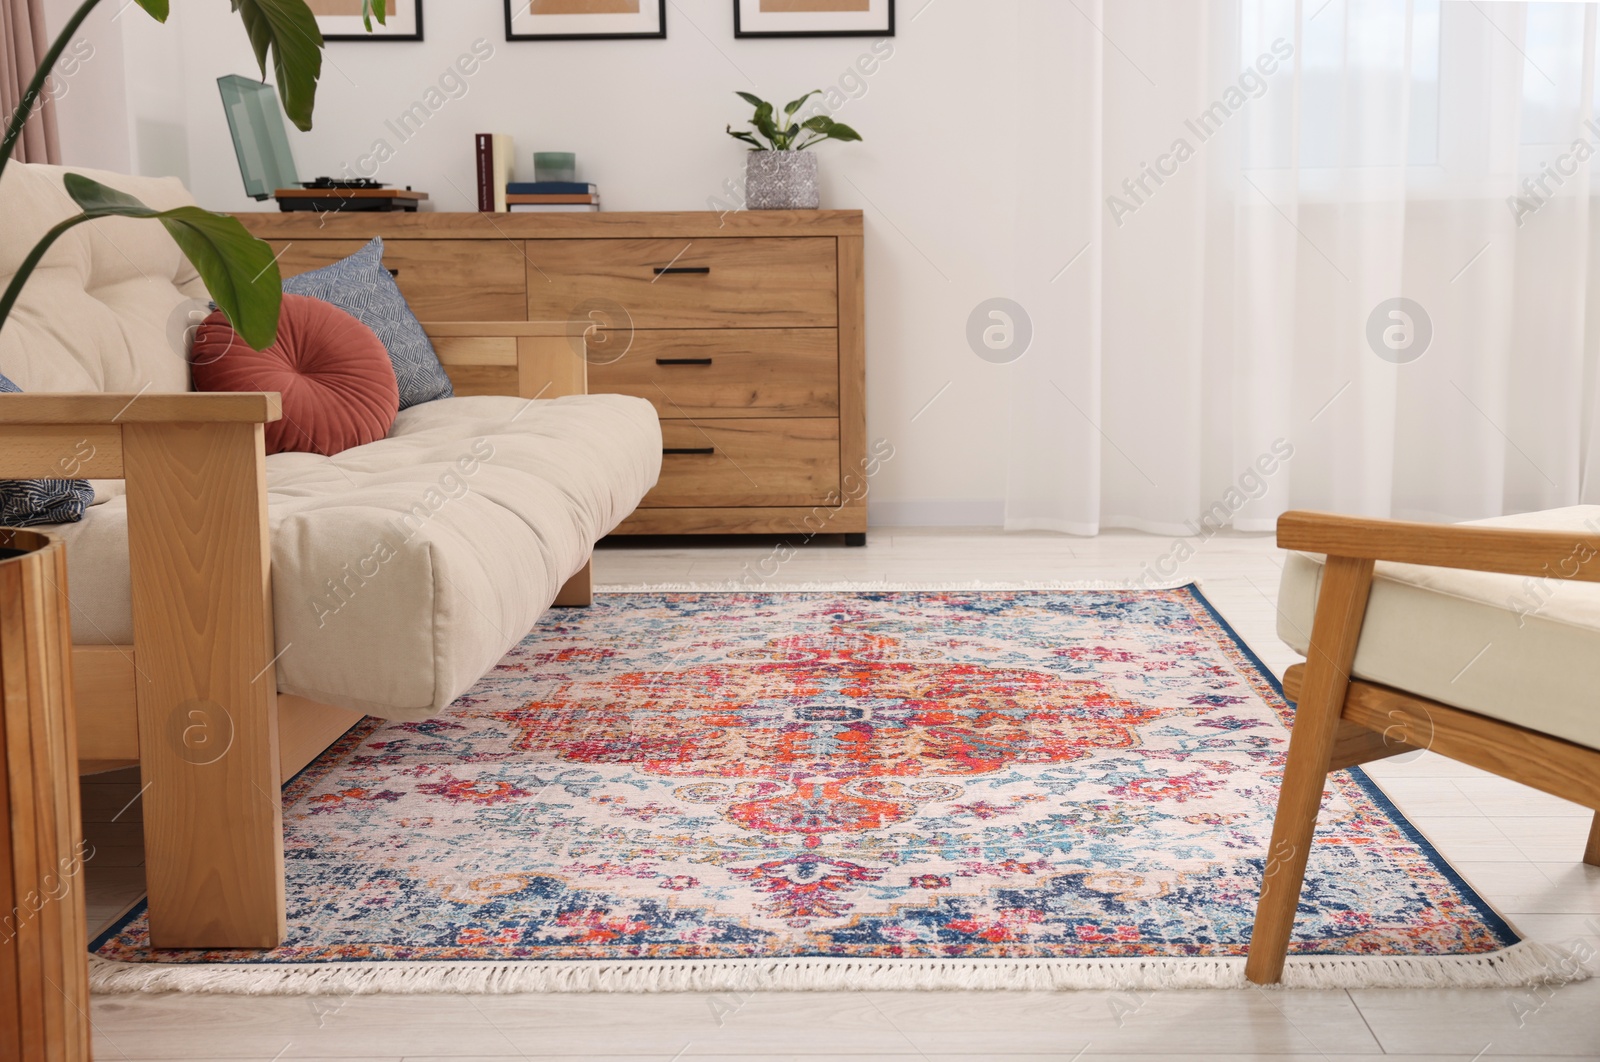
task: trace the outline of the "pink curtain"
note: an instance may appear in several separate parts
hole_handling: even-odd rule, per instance
[[[43,0],[0,0],[0,112],[8,121],[22,101],[22,96],[49,44],[45,29]],[[47,85],[14,150],[13,157],[17,161],[41,163],[60,163],[60,151],[54,104]]]

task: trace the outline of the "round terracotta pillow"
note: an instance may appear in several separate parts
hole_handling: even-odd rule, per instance
[[[400,408],[397,379],[388,352],[374,332],[350,314],[320,299],[286,294],[283,299],[276,341],[264,351],[255,351],[237,334],[221,311],[211,314],[197,330],[191,354],[192,377],[196,391],[225,392],[277,391],[282,395],[282,419],[265,425],[266,450],[268,454],[293,451],[330,455],[386,437]]]

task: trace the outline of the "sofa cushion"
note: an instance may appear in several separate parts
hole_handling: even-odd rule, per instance
[[[196,272],[161,225],[153,221],[112,217],[77,226],[59,238],[30,278],[0,336],[0,371],[29,392],[141,391],[178,392],[190,390],[185,334],[189,312],[204,306],[205,290]],[[0,218],[4,219],[4,238],[0,238],[0,285],[7,283],[38,240],[52,226],[79,211],[62,186],[64,167],[11,163],[0,180]],[[133,177],[72,167],[77,172],[135,196],[154,208],[164,209],[194,203],[177,179]]]
[[[267,458],[279,690],[389,719],[420,720],[435,714],[462,694],[528,632],[561,587],[588,559],[590,547],[632,511],[659,474],[661,441],[656,413],[645,400],[611,394],[536,401],[496,396],[450,398],[401,411],[388,438],[335,455],[284,453]],[[74,640],[80,644],[130,644],[132,636],[125,497],[93,507],[84,521],[56,528],[67,541]]]
[[[398,382],[401,409],[453,395],[451,384],[428,337],[382,262],[383,246],[381,238],[374,238],[360,251],[334,264],[284,280],[284,292],[323,299],[345,310],[372,329],[387,347]]]
[[[398,411],[398,385],[385,347],[372,331],[345,311],[321,300],[285,294],[275,342],[264,351],[254,350],[238,335],[222,311],[209,316],[197,332],[191,352],[192,374],[196,390],[230,392],[280,392],[283,418],[264,426],[267,454],[294,451],[330,455],[386,437]]]
[[[1353,668],[1354,676],[1600,749],[1600,585],[1380,562]],[[1279,592],[1279,636],[1299,653],[1307,653],[1324,557],[1289,552]],[[1476,526],[1548,530],[1600,535],[1600,506],[1581,506],[1476,522]]]

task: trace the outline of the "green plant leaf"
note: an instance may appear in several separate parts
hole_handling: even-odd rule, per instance
[[[736,139],[749,143],[759,150],[763,149],[763,145],[753,136],[748,132],[732,130],[731,125],[727,127],[728,134]]]
[[[376,15],[378,22],[382,25],[386,25],[387,7],[387,0],[364,0],[363,7],[363,19],[365,28],[369,34],[372,30],[372,15]]]
[[[807,100],[813,96],[821,93],[821,90],[813,90],[798,99],[787,104],[785,108],[785,114],[789,116],[794,115]]]
[[[805,128],[821,135],[821,139],[836,139],[842,141],[859,141],[863,139],[859,133],[849,126],[835,121],[828,116],[817,116],[803,123]]]
[[[766,104],[766,101],[750,93],[736,90],[737,95],[752,106],[758,108]]]
[[[197,270],[209,293],[245,341],[259,351],[275,342],[282,297],[282,279],[272,251],[267,244],[250,235],[237,219],[188,206],[158,212],[129,195],[78,174],[64,174],[63,186],[88,219],[116,216],[159,220]]]
[[[169,0],[134,0],[137,4],[159,22],[166,23],[169,13]]]
[[[264,78],[270,49],[275,77],[286,116],[302,131],[311,130],[317,84],[321,75],[323,38],[305,0],[231,0],[233,10],[240,14]]]
[[[757,109],[751,124],[757,128],[763,136],[776,146],[781,135],[774,121],[772,105],[763,101]]]

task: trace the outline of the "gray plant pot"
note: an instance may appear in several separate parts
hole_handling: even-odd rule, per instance
[[[818,184],[818,156],[808,152],[782,151],[753,151],[748,154],[746,178],[746,207],[753,210],[816,209],[820,204]]]

